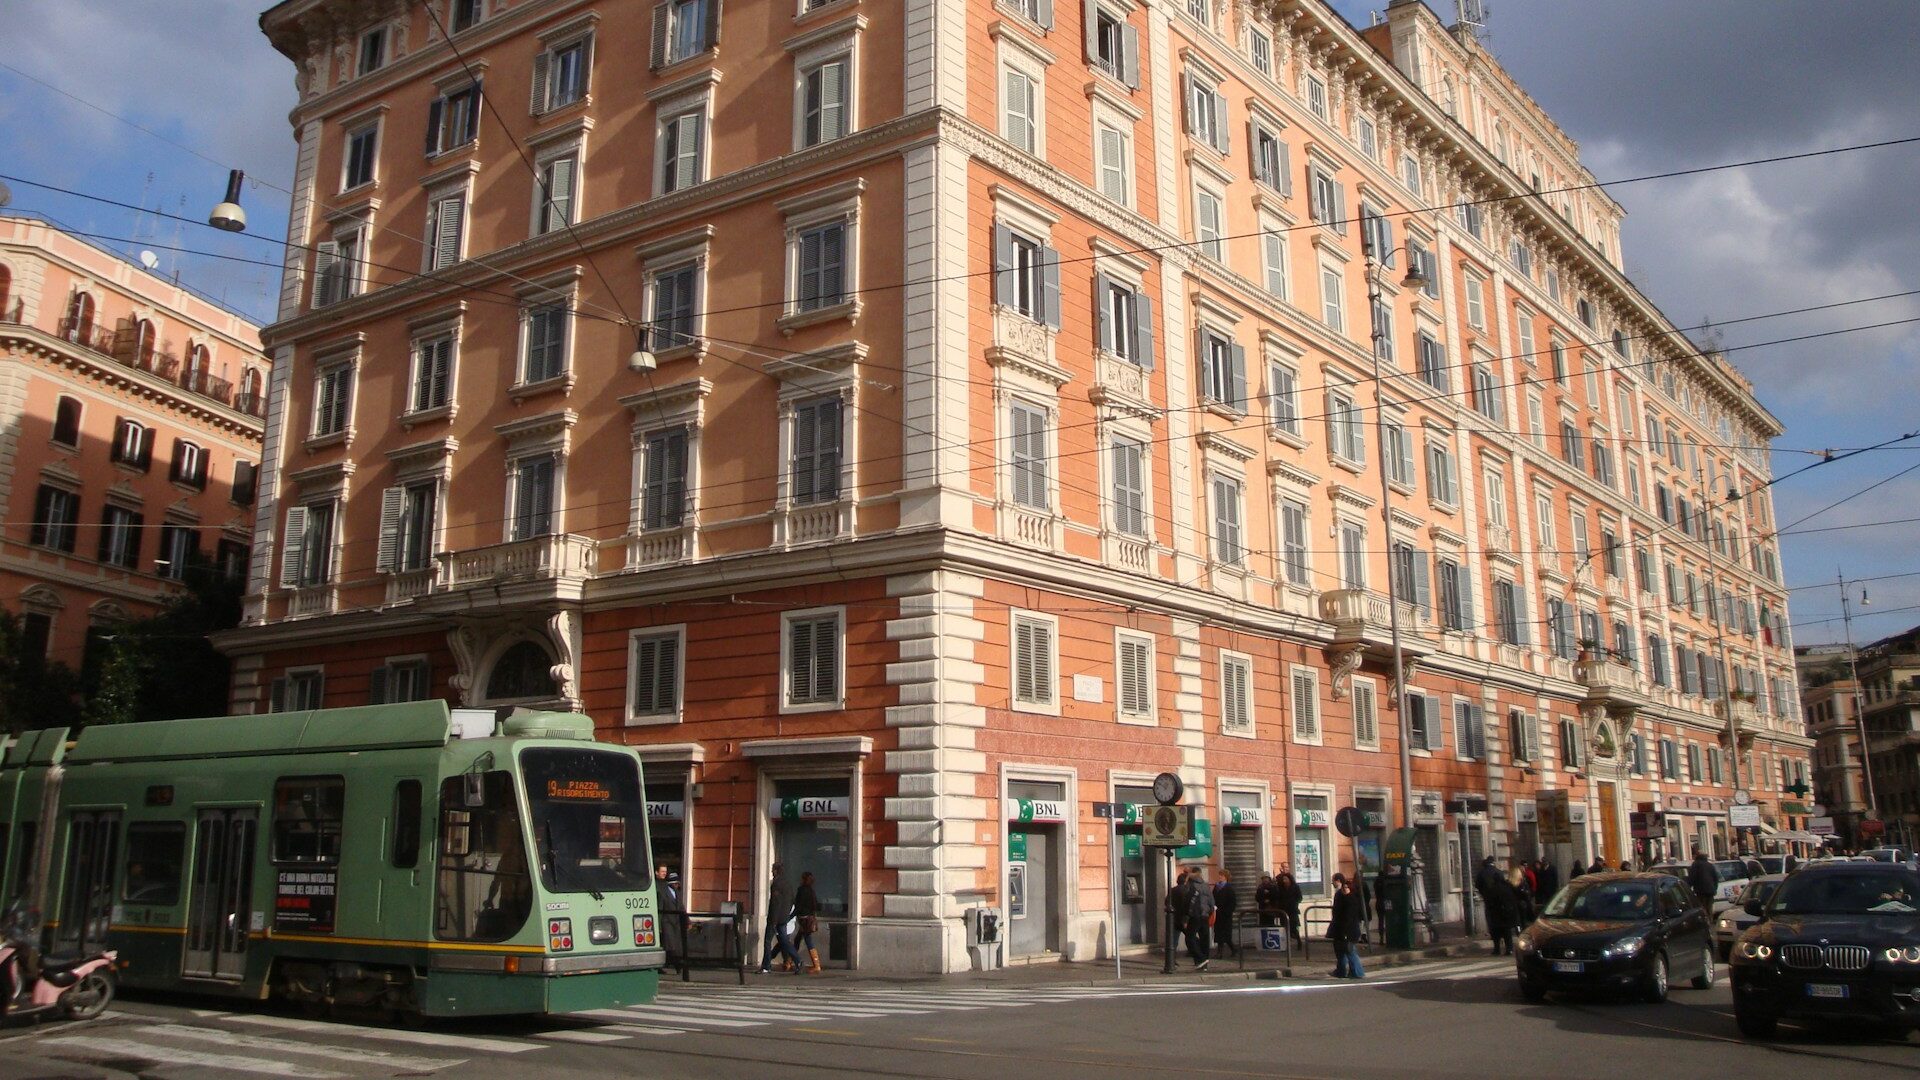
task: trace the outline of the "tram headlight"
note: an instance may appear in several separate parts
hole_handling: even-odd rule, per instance
[[[571,951],[574,946],[570,918],[548,918],[549,951]]]
[[[633,916],[632,922],[633,936],[633,944],[637,947],[650,947],[656,944],[656,933],[654,916],[646,914]]]

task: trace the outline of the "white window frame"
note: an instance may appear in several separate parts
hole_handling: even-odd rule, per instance
[[[835,141],[859,130],[860,32],[866,24],[866,19],[856,13],[787,40],[783,45],[792,56],[793,72],[793,150],[798,151]],[[823,133],[817,143],[806,142],[807,82],[812,72],[823,65],[836,62],[842,63],[846,72],[842,108],[842,130],[836,134]]]
[[[1352,705],[1354,744],[1356,749],[1377,751],[1381,749],[1378,684],[1373,678],[1353,676],[1350,681],[1350,698]],[[1372,729],[1372,738],[1363,737],[1361,722],[1363,715],[1368,718]]]
[[[423,254],[423,273],[431,273],[456,265],[466,258],[472,213],[470,184],[464,181],[430,190],[427,201],[428,217]],[[450,261],[440,262],[440,227],[446,216],[441,206],[449,200],[460,199],[460,211],[458,217],[458,239]]]
[[[591,103],[592,77],[594,64],[595,28],[598,16],[588,16],[542,34],[540,38],[542,50],[536,58],[530,98],[530,111],[537,117],[578,105]],[[560,84],[555,78],[559,55],[576,47],[581,50],[579,94],[568,101],[555,101],[555,94]]]
[[[1107,525],[1116,534],[1140,541],[1151,541],[1154,533],[1151,439],[1151,433],[1124,428],[1110,428],[1104,441],[1101,457],[1102,478],[1104,486]],[[1140,457],[1140,531],[1134,532],[1123,528],[1119,520],[1118,501],[1115,497],[1118,487],[1114,460],[1118,446],[1123,443],[1135,447]]]
[[[342,154],[339,192],[343,194],[365,188],[377,187],[379,182],[380,162],[384,131],[384,116],[377,112],[362,122],[353,122],[344,130],[342,138]],[[369,165],[368,176],[357,184],[352,182],[351,172],[354,156],[354,141],[362,135],[369,135],[373,143],[372,161]]]
[[[1291,280],[1289,261],[1290,256],[1285,227],[1276,219],[1262,214],[1259,223],[1261,231],[1262,285],[1269,294],[1283,302],[1289,300]]]
[[[1250,739],[1256,738],[1258,727],[1256,713],[1255,666],[1251,655],[1222,649],[1218,651],[1218,691],[1221,704],[1219,722],[1219,734],[1228,737]],[[1232,697],[1237,697],[1239,709],[1244,715],[1244,724],[1237,727],[1229,723],[1233,704]],[[1233,672],[1237,672],[1240,682],[1238,695],[1233,693]]]
[[[1006,502],[1009,506],[1051,516],[1059,504],[1057,490],[1059,470],[1057,466],[1057,403],[1022,394],[1009,395],[1002,417],[1007,426],[1005,437],[1006,453],[1004,463]],[[1035,459],[1035,468],[1041,471],[1042,505],[1020,501],[1016,496],[1018,463],[1015,459],[1013,417],[1016,410],[1024,410],[1038,415],[1043,425],[1042,453]]]
[[[779,713],[785,715],[837,711],[845,708],[847,657],[847,620],[845,606],[836,605],[781,612],[781,635]],[[796,702],[791,699],[792,679],[792,624],[801,620],[814,620],[831,615],[836,619],[836,684],[834,697],[830,700]]]
[[[1318,746],[1324,745],[1325,726],[1319,694],[1319,673],[1317,668],[1291,662],[1288,666],[1287,698],[1289,737],[1294,744]],[[1311,688],[1307,720],[1311,725],[1311,730],[1303,733],[1300,710],[1300,691],[1303,681]]]
[[[325,439],[339,437],[350,439],[354,428],[354,412],[358,402],[357,372],[358,362],[357,356],[324,358],[316,362],[314,373],[314,391],[309,430],[309,439]],[[346,400],[339,426],[322,429],[325,389],[333,375],[340,375]]]
[[[1323,260],[1318,265],[1321,306],[1320,319],[1331,331],[1344,334],[1346,328],[1345,315],[1345,279],[1341,268],[1333,263]]]
[[[857,318],[863,305],[860,292],[860,197],[865,181],[855,180],[786,200],[776,206],[785,214],[785,280],[782,313],[776,324],[784,331],[841,318]],[[802,310],[799,297],[801,240],[804,234],[839,221],[843,227],[841,301]]]
[[[461,345],[460,322],[456,320],[449,324],[444,323],[416,329],[410,341],[409,372],[403,419],[418,421],[441,415],[453,415],[456,407],[458,370],[460,366]],[[419,404],[422,381],[426,376],[425,349],[441,341],[447,342],[448,353],[444,400],[423,406]]]
[[[998,129],[1001,138],[1020,151],[1043,158],[1046,152],[1046,68],[1052,61],[1051,56],[1031,46],[1018,34],[1004,33],[999,36],[999,60],[996,78]],[[1015,74],[1026,81],[1028,101],[1023,104],[1030,110],[1028,114],[1018,114],[1009,95],[1011,79]],[[1018,138],[1014,130],[1016,116],[1025,124],[1030,145]]]
[[[1193,234],[1196,252],[1222,264],[1226,263],[1226,203],[1224,197],[1218,190],[1196,181],[1193,186],[1194,196],[1194,211]],[[1207,207],[1212,206],[1212,222],[1209,228]]]
[[[687,623],[634,628],[629,631],[626,670],[625,700],[623,704],[623,721],[626,726],[672,725],[683,722],[685,714]],[[636,675],[640,645],[644,640],[675,639],[673,707],[670,711],[636,711],[633,689],[639,681]]]
[[[1010,609],[1008,620],[1008,665],[1007,678],[1008,706],[1011,711],[1053,716],[1061,715],[1061,683],[1059,619],[1046,613],[1021,609]],[[1018,685],[1018,672],[1022,654],[1019,644],[1020,629],[1023,624],[1034,627],[1044,627],[1047,633],[1046,678],[1045,698],[1022,698]]]
[[[1466,317],[1469,327],[1484,332],[1486,327],[1485,280],[1472,270],[1464,273],[1464,300]]]
[[[1157,640],[1152,634],[1115,628],[1115,715],[1119,723],[1152,726],[1157,723]],[[1145,712],[1128,709],[1123,658],[1124,650],[1128,645],[1144,648],[1146,656],[1143,672],[1146,707]]]
[[[1235,472],[1209,467],[1205,474],[1209,517],[1209,561],[1212,565],[1229,567],[1243,571],[1247,570],[1250,551],[1246,517],[1246,483],[1244,477]],[[1232,558],[1224,557],[1230,552],[1223,552],[1223,527],[1231,527]],[[1222,501],[1220,489],[1222,485],[1231,485],[1231,501]]]

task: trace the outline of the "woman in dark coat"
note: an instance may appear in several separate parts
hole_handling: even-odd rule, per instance
[[[797,946],[802,946],[809,966],[797,969],[797,973],[818,974],[822,971],[813,936],[817,929],[817,918],[820,906],[814,886],[814,875],[810,872],[803,872],[793,903],[793,914],[796,924],[795,940]]]
[[[1365,977],[1356,945],[1363,931],[1364,913],[1362,900],[1344,874],[1337,874],[1331,879],[1335,889],[1326,936],[1331,940],[1336,956],[1336,967],[1331,977],[1360,979]]]
[[[1284,866],[1275,880],[1276,899],[1280,914],[1284,921],[1291,939],[1297,945],[1303,944],[1301,933],[1300,914],[1303,893],[1289,867]]]
[[[1518,893],[1505,875],[1495,874],[1488,876],[1483,893],[1488,929],[1494,945],[1494,955],[1512,955],[1514,948],[1514,931],[1519,922],[1520,912]]]

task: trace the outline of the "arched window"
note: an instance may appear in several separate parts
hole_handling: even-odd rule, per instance
[[[150,320],[140,319],[135,323],[135,338],[133,355],[141,369],[152,369],[156,344],[156,335]]]
[[[258,369],[249,367],[244,371],[241,385],[242,393],[250,397],[257,396],[260,392],[260,373]]]
[[[193,342],[188,345],[185,370],[182,375],[182,385],[194,390],[204,389],[210,367],[209,351],[204,344]]]
[[[11,313],[11,284],[12,276],[10,268],[4,264],[0,264],[0,322],[17,321],[17,317]]]
[[[493,700],[550,697],[559,693],[551,673],[553,661],[544,648],[536,642],[528,640],[511,645],[496,661],[488,678],[487,697]]]
[[[72,341],[84,344],[91,344],[94,319],[94,300],[86,291],[76,290],[72,297],[63,330],[63,336]]]

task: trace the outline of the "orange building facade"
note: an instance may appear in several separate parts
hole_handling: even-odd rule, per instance
[[[761,903],[771,863],[817,873],[834,960],[876,970],[966,970],[965,912],[999,911],[1008,956],[1087,959],[1155,941],[1161,870],[1095,804],[1143,804],[1155,773],[1179,772],[1206,828],[1187,856],[1251,877],[1291,863],[1312,897],[1403,822],[1416,829],[1436,918],[1458,918],[1463,854],[1545,855],[1565,864],[1636,852],[1630,814],[1650,803],[1668,812],[1645,855],[1728,850],[1726,808],[1738,783],[1778,815],[1780,762],[1804,760],[1769,497],[1766,445],[1781,429],[1725,359],[1700,354],[1619,271],[1618,206],[1591,184],[1572,144],[1472,39],[1408,2],[1364,34],[1314,0],[682,0],[646,5],[543,0],[374,4],[289,0],[262,16],[268,38],[297,64],[299,171],[273,368],[247,625],[227,637],[238,713],[438,696],[468,707],[576,707],[646,758],[656,857],[683,872],[694,908]],[[1570,791],[1574,842],[1539,844],[1539,791]],[[1390,663],[1393,614],[1409,662],[1404,710]],[[1330,826],[1347,804],[1369,815],[1358,845]],[[1366,247],[1389,262],[1369,319]],[[1487,800],[1463,821],[1447,804],[1465,795]]]
[[[28,653],[79,671],[92,670],[98,638],[122,621],[152,615],[200,560],[236,579],[245,575],[250,547],[269,363],[260,348],[259,329],[242,316],[38,218],[0,214],[0,504],[0,605],[20,618]]]

